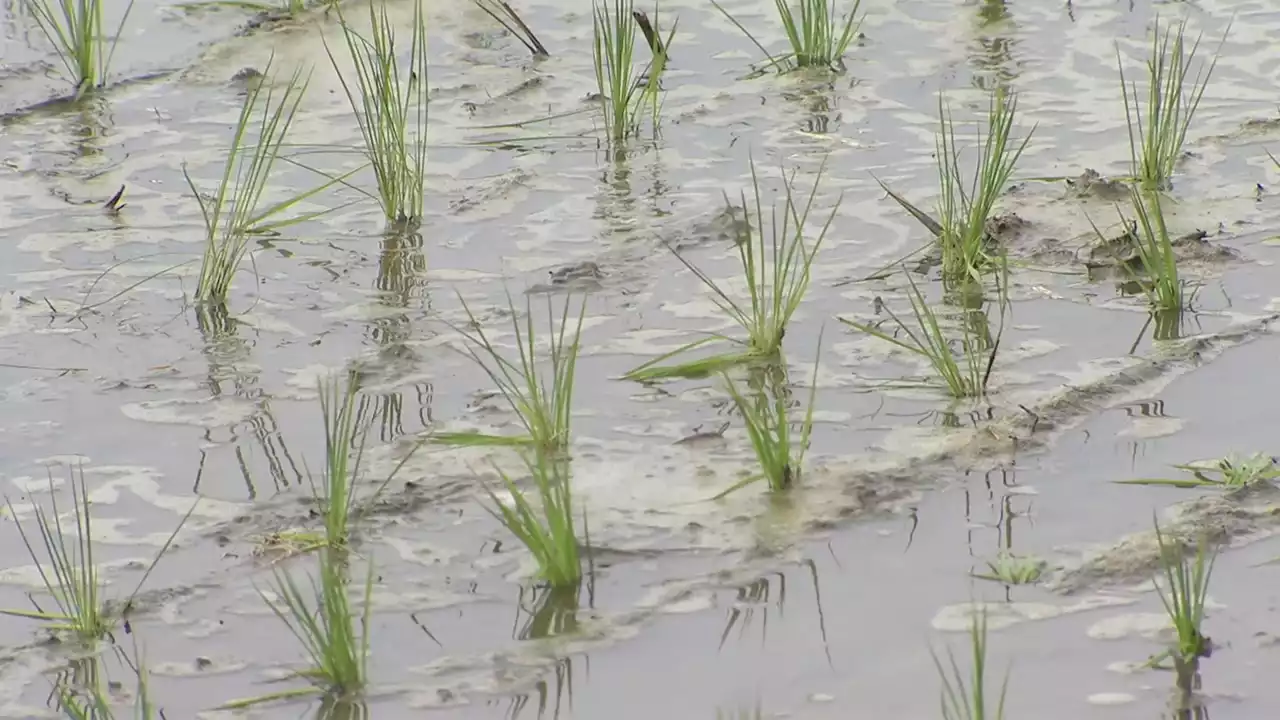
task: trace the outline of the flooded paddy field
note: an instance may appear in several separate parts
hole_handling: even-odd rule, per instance
[[[1263,2],[863,0],[864,20],[839,69],[759,70],[760,50],[713,4],[683,0],[659,8],[665,27],[679,18],[662,84],[660,131],[611,144],[597,100],[588,3],[521,2],[519,12],[551,53],[540,60],[478,7],[462,0],[427,0],[429,142],[420,225],[388,233],[352,110],[327,50],[347,72],[342,25],[325,6],[288,14],[137,0],[120,36],[107,85],[73,102],[58,59],[21,1],[0,9],[0,487],[11,502],[0,515],[0,610],[52,606],[17,522],[43,559],[35,508],[57,509],[76,534],[71,499],[81,471],[92,514],[92,547],[110,598],[133,598],[126,623],[91,651],[26,617],[0,616],[0,716],[65,717],[53,689],[99,668],[122,715],[131,714],[140,663],[165,718],[339,717],[315,696],[220,710],[226,702],[304,686],[305,649],[263,598],[286,570],[307,590],[319,556],[289,539],[322,526],[312,490],[327,466],[319,380],[359,377],[355,421],[367,428],[351,541],[352,601],[362,607],[365,572],[370,578],[368,717],[546,718],[935,718],[946,647],[967,674],[975,607],[986,613],[991,704],[1008,667],[1008,718],[1265,717],[1277,703],[1280,496],[1272,485],[1280,390],[1276,383],[1280,215],[1275,47],[1280,11]],[[937,194],[938,94],[944,92],[966,147],[994,92],[1017,93],[1016,143],[1035,128],[986,231],[1008,256],[1007,311],[984,397],[955,400],[938,388],[892,382],[929,376],[928,362],[841,322],[910,318],[912,283],[939,312],[957,306],[929,255],[908,255],[933,239],[877,182],[931,211]],[[684,260],[736,293],[744,290],[737,250],[755,164],[763,203],[783,207],[785,171],[800,203],[814,190],[809,239],[832,217],[783,344],[797,405],[815,393],[811,444],[794,486],[777,492],[758,482],[716,498],[759,466],[741,413],[718,375],[635,383],[622,375],[711,331],[742,336]],[[523,484],[525,469],[513,448],[431,442],[442,432],[520,433],[520,420],[464,348],[471,315],[503,352],[516,353],[507,296],[538,323],[587,297],[573,394],[572,486],[592,564],[580,586],[548,588],[529,552],[489,511],[501,469]],[[1170,331],[1103,261],[1129,206],[1130,143],[1116,50],[1139,83],[1156,16],[1204,34],[1196,64],[1218,58],[1162,204],[1180,273],[1199,289]],[[352,176],[296,205],[317,217],[253,237],[222,313],[194,301],[206,228],[184,172],[206,193],[216,188],[245,95],[298,69],[312,73],[265,197],[280,199],[352,170]],[[1143,666],[1173,635],[1153,578],[1163,575],[1153,516],[1167,537],[1215,551],[1203,629],[1211,641],[1192,700],[1175,693],[1175,673]],[[1261,479],[1238,488],[1121,484],[1129,479],[1194,477],[1172,465],[1229,458],[1257,464]],[[727,0],[722,6],[773,52],[786,44],[772,4]],[[406,61],[414,2],[387,3]],[[1021,584],[983,578],[1011,557],[1034,569]],[[344,11],[356,31],[368,30],[366,4],[351,0]],[[1000,311],[990,298],[971,310],[994,329]],[[108,2],[106,25],[115,28],[124,6]],[[123,208],[103,208],[123,185]]]

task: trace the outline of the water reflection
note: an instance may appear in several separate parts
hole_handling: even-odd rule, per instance
[[[513,637],[518,640],[535,640],[575,633],[579,627],[577,614],[581,605],[581,596],[585,587],[589,608],[594,602],[594,586],[590,579],[569,587],[554,587],[547,585],[540,585],[531,589],[521,587],[519,592]]]
[[[347,698],[335,698],[327,695],[322,698],[315,715],[315,720],[367,720],[373,716],[363,701]]]
[[[1015,548],[1015,526],[1033,527],[1034,496],[1021,492],[1016,467],[1011,464],[983,472],[982,490],[976,493],[980,498],[975,498],[975,491],[966,486],[963,494],[967,546],[970,557],[1018,557]],[[991,552],[984,552],[979,535],[995,529],[995,549]],[[985,577],[990,567],[984,562],[981,567],[975,565],[971,570],[971,574]],[[1005,599],[1011,599],[1012,585],[1005,583]],[[988,514],[982,517],[984,506]],[[972,475],[968,470],[966,476]]]
[[[759,619],[761,646],[765,648],[768,638],[769,617],[772,610],[780,620],[784,614],[787,597],[787,571],[774,571],[736,588],[736,597],[731,607],[719,641],[718,650],[723,650],[727,640],[736,628],[739,640],[747,636],[750,626]],[[830,666],[832,662],[825,624],[825,616],[822,601],[817,564],[810,558],[799,563],[806,571],[813,590],[818,627],[825,655]]]
[[[1007,90],[1019,74],[1019,68],[1013,52],[1016,42],[1013,38],[1017,29],[1005,0],[980,0],[977,6],[978,11],[975,20],[974,35],[969,45],[970,61],[974,69],[973,84],[984,91]]]
[[[554,687],[545,677],[534,683],[534,692],[517,694],[512,698],[506,716],[509,720],[516,720],[530,707],[530,703],[536,695],[537,702],[536,717],[540,720],[548,715],[553,720],[560,717],[563,703],[572,709],[574,666],[574,657],[565,657],[558,660],[553,671]],[[586,665],[588,674],[590,669],[589,661],[584,655],[582,659]]]

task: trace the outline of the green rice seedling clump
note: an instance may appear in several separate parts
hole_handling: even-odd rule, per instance
[[[395,29],[383,0],[368,0],[370,31],[368,39],[353,30],[342,13],[341,4],[335,4],[355,74],[354,83],[343,76],[336,57],[326,44],[326,51],[339,77],[362,134],[364,155],[373,169],[377,186],[377,199],[392,229],[412,229],[420,223],[423,209],[427,155],[428,102],[427,93],[428,72],[426,18],[420,2],[414,2],[408,67],[403,73],[399,65]]]
[[[510,496],[510,501],[504,501],[491,489],[486,487],[491,503],[485,508],[528,548],[538,565],[540,577],[553,587],[570,587],[578,584],[583,575],[583,564],[578,541],[577,522],[575,518],[572,485],[568,461],[531,448],[520,453],[534,485],[537,502],[536,508],[527,493],[506,473],[494,466]],[[582,518],[584,537],[588,532],[585,513]]]
[[[519,359],[510,361],[496,346],[465,302],[460,300],[468,316],[469,329],[457,328],[468,344],[466,352],[488,375],[519,420],[525,432],[521,436],[495,435],[473,432],[432,434],[436,442],[469,445],[511,445],[532,446],[537,452],[552,456],[566,453],[570,443],[572,403],[581,329],[586,307],[586,296],[582,299],[577,319],[569,336],[569,299],[565,303],[557,328],[550,298],[547,298],[550,377],[540,371],[537,352],[538,334],[534,325],[531,301],[527,299],[523,324],[508,294],[508,306]]]
[[[988,572],[975,574],[977,578],[995,581],[1010,585],[1020,585],[1036,583],[1041,578],[1046,564],[1044,560],[1039,558],[1014,554],[1007,551],[1001,551],[995,559],[987,562]]]
[[[1007,673],[993,708],[987,693],[987,641],[988,633],[986,608],[975,609],[970,628],[971,669],[968,678],[961,670],[953,653],[947,649],[947,663],[945,667],[938,655],[931,650],[936,668],[942,681],[941,704],[941,713],[944,720],[1003,720],[1008,683]]]
[[[1206,548],[1207,542],[1203,537],[1197,542],[1194,557],[1189,559],[1184,542],[1167,539],[1156,522],[1155,529],[1160,555],[1161,570],[1164,582],[1156,586],[1175,633],[1175,641],[1169,649],[1149,660],[1150,667],[1161,667],[1164,660],[1171,660],[1178,687],[1186,698],[1195,690],[1200,659],[1210,657],[1214,644],[1202,631],[1208,588],[1216,555]]]
[[[46,610],[32,599],[35,610],[3,609],[0,613],[42,621],[50,632],[69,635],[84,643],[91,644],[110,634],[130,609],[134,599],[195,508],[195,504],[181,520],[143,574],[133,592],[121,601],[112,601],[107,598],[94,551],[92,514],[83,469],[79,468],[70,473],[69,484],[73,495],[72,526],[65,524],[57,503],[53,478],[50,473],[51,513],[37,504],[34,508],[39,546],[18,521],[20,536],[39,573],[46,592],[53,599],[54,607]],[[12,502],[5,498],[10,517],[18,517]]]
[[[790,52],[774,55],[768,51],[756,36],[715,0],[711,3],[752,42],[767,58],[768,66],[781,69],[822,68],[833,70],[844,70],[844,58],[849,46],[857,35],[861,25],[860,0],[854,0],[848,10],[840,13],[838,0],[774,0],[778,17],[790,48]]]
[[[1017,98],[1000,91],[991,94],[985,128],[977,137],[977,157],[972,174],[967,181],[961,167],[961,149],[956,138],[954,122],[944,98],[939,96],[940,129],[936,144],[940,194],[936,220],[882,183],[882,188],[910,214],[934,235],[941,255],[944,280],[954,283],[981,282],[984,274],[997,267],[998,255],[1003,251],[993,247],[987,231],[988,222],[1034,132],[1034,127],[1015,145],[1012,134],[1016,116]]]
[[[660,33],[659,16],[656,8],[652,22],[645,13],[636,11],[632,0],[593,0],[593,61],[606,136],[612,145],[640,135],[642,120],[647,114],[655,133],[658,127],[661,105],[661,80],[666,68],[670,49],[678,21],[674,23],[663,41]],[[650,52],[650,59],[642,66],[636,63],[634,58],[637,30],[643,30]]]
[[[1210,488],[1233,489],[1248,487],[1263,483],[1271,483],[1280,477],[1280,464],[1275,457],[1262,453],[1256,453],[1246,457],[1230,456],[1207,462],[1181,464],[1172,466],[1192,475],[1186,478],[1139,478],[1115,481],[1120,484],[1145,485],[1160,485],[1183,488]]]
[[[105,85],[116,47],[134,4],[132,0],[125,6],[125,11],[114,33],[108,34],[104,25],[104,10],[107,0],[23,0],[44,37],[54,46],[68,78],[75,84],[77,98],[89,91]]]
[[[1150,54],[1146,62],[1148,88],[1144,103],[1135,83],[1126,82],[1123,62],[1117,54],[1129,133],[1133,175],[1147,191],[1167,190],[1177,164],[1181,157],[1190,125],[1198,108],[1217,61],[1217,54],[1207,67],[1202,66],[1193,79],[1189,76],[1202,35],[1187,47],[1185,19],[1176,25],[1165,25],[1162,34],[1160,19],[1156,18]]]
[[[721,497],[763,478],[774,492],[790,489],[800,477],[812,430],[821,342],[820,336],[818,353],[815,358],[808,399],[804,414],[798,425],[798,437],[795,428],[797,424],[791,416],[791,394],[785,364],[754,369],[764,376],[759,392],[742,393],[727,372],[721,372],[721,377],[743,422],[760,467],[760,472],[749,476],[715,497]]]
[[[744,331],[746,338],[740,339],[716,333],[689,343],[634,368],[625,375],[626,379],[642,381],[674,377],[700,377],[743,363],[775,363],[779,358],[786,329],[807,293],[811,278],[811,269],[840,205],[838,198],[814,239],[806,240],[807,226],[826,163],[819,170],[804,205],[798,205],[791,178],[783,174],[785,200],[781,212],[774,206],[768,219],[764,214],[759,180],[753,162],[751,172],[754,195],[754,218],[748,217],[736,241],[740,270],[748,295],[745,302],[734,298],[727,289],[673,248],[672,253],[712,292],[712,302]],[[675,365],[663,364],[673,358],[712,343],[726,343],[741,349]],[[742,192],[742,207],[749,208],[746,197]]]

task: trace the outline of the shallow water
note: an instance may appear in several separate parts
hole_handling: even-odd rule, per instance
[[[844,75],[747,76],[754,48],[710,5],[683,1],[662,8],[680,17],[659,140],[638,142],[620,163],[601,151],[591,103],[590,14],[567,2],[520,5],[553,56],[538,63],[468,2],[430,2],[432,91],[427,216],[420,238],[388,240],[373,202],[355,204],[262,241],[233,292],[234,325],[202,328],[186,300],[194,286],[203,227],[182,168],[205,190],[214,186],[241,99],[240,69],[315,68],[293,137],[325,171],[355,168],[359,134],[323,48],[342,39],[325,12],[259,26],[243,10],[191,10],[140,0],[120,41],[113,87],[78,106],[56,101],[68,88],[44,70],[57,62],[13,2],[3,10],[0,145],[0,478],[25,520],[28,500],[47,502],[46,466],[64,484],[67,464],[83,462],[111,589],[125,595],[198,493],[202,501],[154,575],[132,625],[169,718],[190,717],[228,700],[279,689],[263,682],[301,661],[301,650],[256,594],[272,577],[254,551],[266,534],[308,523],[309,474],[324,458],[315,382],[329,371],[358,366],[366,381],[361,411],[376,419],[369,477],[374,482],[428,430],[515,427],[480,370],[458,351],[459,294],[506,343],[505,291],[547,290],[553,269],[593,261],[603,273],[590,297],[576,399],[575,478],[602,569],[578,598],[533,598],[529,560],[478,503],[488,462],[513,463],[509,453],[430,447],[416,453],[362,526],[362,554],[376,562],[372,714],[393,719],[436,707],[455,717],[848,717],[937,717],[936,675],[928,649],[947,643],[963,654],[964,603],[981,598],[991,614],[994,666],[1012,665],[1009,717],[1161,716],[1172,681],[1166,672],[1118,670],[1161,649],[1146,630],[1161,610],[1141,548],[1152,518],[1210,493],[1117,485],[1112,480],[1171,473],[1170,463],[1270,450],[1275,245],[1280,209],[1269,190],[1278,173],[1264,151],[1276,137],[1272,45],[1280,15],[1266,3],[866,1],[867,21]],[[878,381],[920,372],[917,363],[835,323],[833,315],[871,318],[876,297],[905,308],[902,277],[858,283],[927,239],[880,190],[876,177],[916,201],[931,199],[938,90],[967,128],[997,85],[1018,91],[1021,129],[1036,129],[1002,209],[1027,223],[1007,238],[1015,261],[1012,311],[988,404],[955,406],[931,392],[883,389]],[[818,424],[805,484],[783,499],[753,488],[706,503],[753,464],[748,442],[717,383],[703,379],[645,386],[615,379],[644,360],[725,324],[699,283],[663,246],[670,243],[731,288],[737,259],[724,231],[724,199],[749,190],[752,157],[774,199],[782,166],[806,193],[825,159],[815,212],[839,206],[807,299],[786,335],[793,376],[809,378],[820,331]],[[1081,274],[1094,223],[1113,223],[1111,203],[1038,178],[1123,175],[1129,159],[1114,47],[1136,64],[1155,13],[1186,13],[1210,51],[1232,23],[1167,210],[1176,233],[1200,229],[1235,258],[1190,260],[1185,267],[1205,283],[1183,341],[1153,341],[1140,301]],[[1189,504],[1178,527],[1209,527],[1236,546],[1218,561],[1207,628],[1218,649],[1205,664],[1204,691],[1214,718],[1256,717],[1279,699],[1268,675],[1276,584],[1268,493]],[[0,704],[6,717],[45,716],[49,679],[68,659],[27,621],[0,621]],[[1047,559],[1045,583],[1013,589],[971,577],[1003,548]],[[25,607],[33,569],[11,522],[0,552],[0,607]],[[780,39],[769,5],[726,3],[771,46]],[[314,174],[284,166],[273,181],[282,192],[315,185]],[[482,127],[583,109],[580,113],[519,130]],[[295,717],[308,712],[303,703],[256,708],[251,717]],[[99,207],[124,183],[128,207],[113,217]],[[345,190],[311,203],[318,210],[361,198]],[[538,318],[563,292],[530,294]],[[676,443],[729,421],[724,438]],[[106,661],[113,678],[131,686],[127,669]]]

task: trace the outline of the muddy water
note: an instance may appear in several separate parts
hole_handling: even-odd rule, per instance
[[[139,1],[121,38],[113,87],[78,106],[48,101],[66,93],[34,28],[12,2],[3,11],[0,242],[0,477],[24,520],[71,463],[83,463],[111,589],[124,595],[196,495],[202,498],[173,552],[151,578],[133,626],[169,718],[190,717],[227,700],[278,689],[264,682],[300,661],[300,650],[256,594],[271,577],[255,551],[272,531],[308,524],[308,473],[322,458],[316,379],[355,366],[365,375],[362,411],[375,420],[372,479],[430,430],[513,427],[482,374],[455,350],[460,293],[504,339],[505,291],[562,301],[549,273],[578,263],[596,263],[579,381],[575,471],[602,571],[578,596],[539,597],[528,585],[529,560],[478,505],[478,470],[512,456],[432,447],[417,453],[362,527],[362,553],[376,562],[373,715],[415,718],[431,707],[456,717],[937,717],[931,646],[961,646],[968,600],[987,603],[995,667],[1011,665],[1010,717],[1160,717],[1172,679],[1130,667],[1160,649],[1147,533],[1154,510],[1183,533],[1205,528],[1230,545],[1215,574],[1204,689],[1214,717],[1260,717],[1274,702],[1275,571],[1257,564],[1280,554],[1270,537],[1273,499],[1114,485],[1112,479],[1167,474],[1169,463],[1271,450],[1274,268],[1278,213],[1266,149],[1276,138],[1272,46],[1280,15],[1263,2],[1149,3],[867,2],[868,19],[843,76],[746,77],[753,47],[710,6],[684,1],[663,9],[680,15],[660,140],[638,142],[620,163],[601,153],[590,103],[590,13],[568,2],[520,5],[554,56],[537,63],[466,2],[431,2],[431,163],[427,222],[420,239],[384,240],[377,208],[358,203],[261,242],[233,294],[234,324],[202,328],[189,306],[202,229],[182,168],[204,189],[215,183],[241,97],[240,70],[315,66],[294,139],[323,170],[353,168],[358,133],[323,49],[341,38],[324,12],[262,25],[235,9],[186,10]],[[1128,155],[1114,49],[1138,59],[1155,11],[1182,12],[1213,42],[1236,18],[1195,125],[1169,213],[1176,232],[1206,231],[1209,248],[1187,253],[1187,271],[1205,283],[1184,341],[1154,342],[1139,303],[1082,274],[1095,223],[1116,217],[1104,193],[1056,181],[1020,180],[1006,199],[1015,301],[989,404],[956,406],[929,392],[884,389],[879,381],[920,372],[912,360],[840,328],[833,315],[872,317],[876,298],[904,304],[901,276],[850,285],[914,249],[926,236],[883,196],[872,174],[916,200],[931,198],[937,91],[946,90],[959,121],[972,121],[995,86],[1018,90],[1023,129],[1036,126],[1019,178],[1124,174]],[[750,489],[718,503],[704,502],[752,465],[748,444],[717,385],[703,380],[644,387],[613,379],[651,356],[725,324],[695,279],[663,247],[674,242],[718,280],[734,275],[722,199],[747,189],[754,156],[775,198],[780,165],[806,190],[825,157],[816,206],[824,213],[842,197],[811,291],[788,335],[789,361],[807,378],[822,328],[816,439],[806,485],[784,499]],[[0,700],[6,717],[46,716],[49,680],[68,659],[23,620],[0,621]],[[1010,589],[971,577],[1003,548],[1046,559],[1043,584]],[[34,571],[11,523],[4,523],[0,607],[24,607]],[[780,40],[768,7],[727,4],[771,43]],[[311,186],[315,175],[284,166],[275,181],[282,192]],[[303,704],[255,709],[254,717],[296,717],[309,711]],[[124,183],[128,207],[113,217],[99,207]],[[584,110],[520,129],[485,126]],[[102,666],[128,686],[128,670],[109,652]],[[729,421],[725,437],[676,442]],[[360,199],[350,192],[324,196],[313,210]]]

